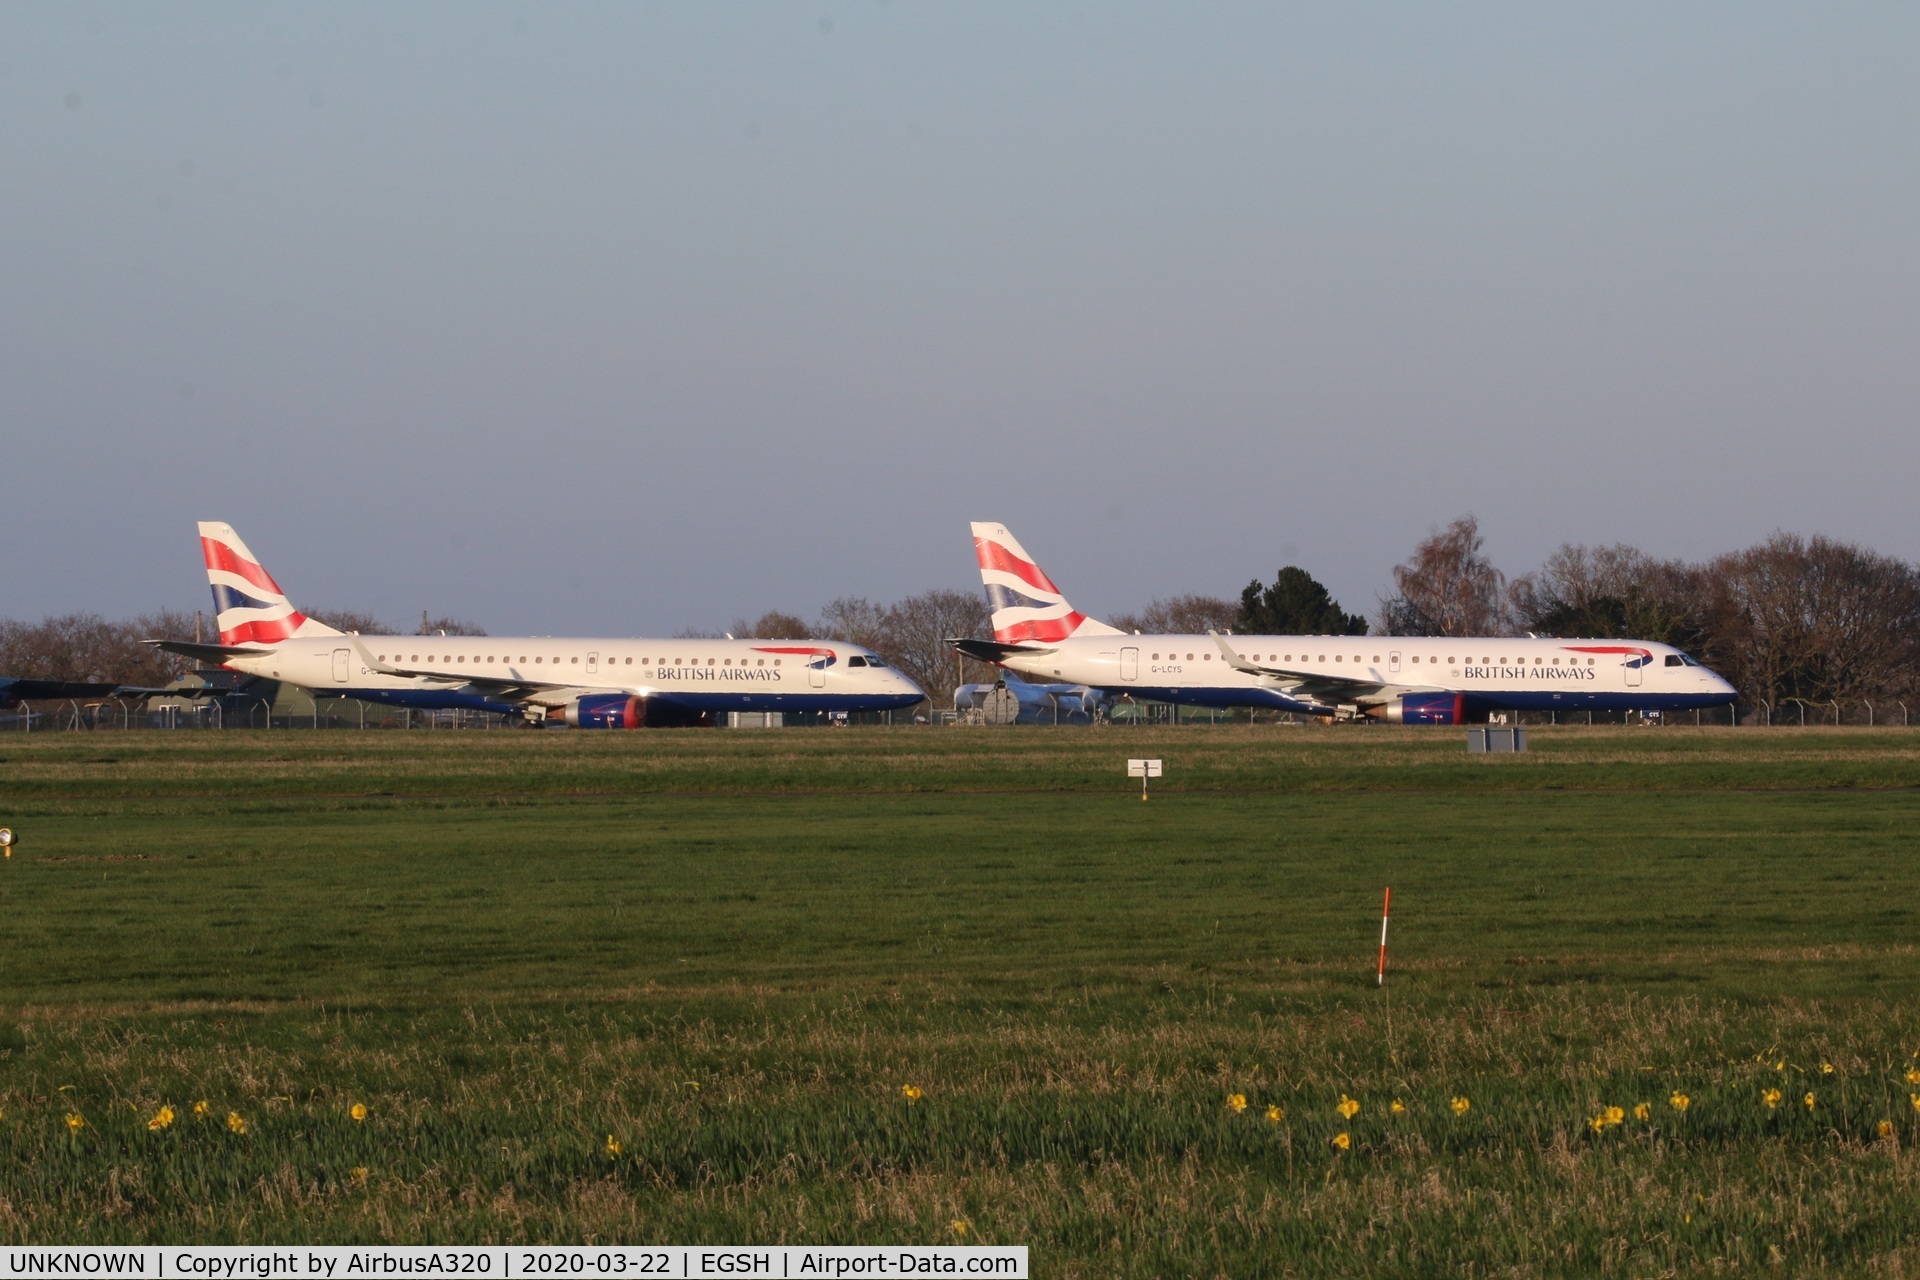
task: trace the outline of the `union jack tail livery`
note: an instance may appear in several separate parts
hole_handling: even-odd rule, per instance
[[[982,579],[992,614],[995,641],[1006,643],[1052,643],[1078,636],[1118,635],[1118,630],[1078,612],[1002,524],[974,522],[971,527]]]
[[[276,644],[295,636],[337,635],[341,633],[299,613],[228,523],[200,522],[198,527],[222,645]]]

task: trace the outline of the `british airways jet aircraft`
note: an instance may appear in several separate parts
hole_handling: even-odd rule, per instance
[[[1499,710],[1679,710],[1725,705],[1736,697],[1731,684],[1672,646],[1646,641],[1492,637],[1129,635],[1078,612],[1003,525],[977,522],[971,526],[978,562],[991,609],[994,641],[954,639],[953,646],[968,656],[1042,679],[1072,682],[1143,699],[1218,707],[1260,707],[1342,719],[1365,717],[1401,724],[1461,724]]]
[[[315,693],[412,707],[477,709],[591,728],[664,727],[695,724],[721,711],[867,711],[907,707],[924,699],[918,686],[867,648],[830,640],[613,639],[461,636],[363,636],[342,633],[300,613],[228,524],[202,521],[198,528],[221,635],[218,645],[155,640],[146,643],[211,664],[300,686]]]

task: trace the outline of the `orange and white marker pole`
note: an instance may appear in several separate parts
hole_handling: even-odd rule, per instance
[[[1379,986],[1384,986],[1384,979],[1387,955],[1387,936],[1390,911],[1391,887],[1387,885],[1384,897],[1377,980]]]

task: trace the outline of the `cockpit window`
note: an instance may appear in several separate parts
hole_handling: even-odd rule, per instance
[[[1670,667],[1680,667],[1685,665],[1682,657],[1676,654],[1670,654],[1665,656],[1665,666]]]
[[[848,667],[863,667],[869,664],[865,656],[857,655],[851,655],[848,660]]]
[[[872,667],[881,668],[887,665],[879,656],[875,655],[867,657],[867,664]]]

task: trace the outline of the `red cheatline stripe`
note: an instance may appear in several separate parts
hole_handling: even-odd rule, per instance
[[[1005,643],[1030,640],[1043,641],[1055,641],[1069,638],[1086,619],[1076,611],[1061,618],[1042,620],[1026,620],[1004,628],[995,628],[995,640]]]
[[[1011,573],[1033,586],[1059,596],[1059,590],[1037,565],[1017,557],[999,544],[986,539],[976,539],[977,558],[982,569],[993,569]]]
[[[831,658],[835,656],[835,651],[829,648],[819,647],[775,647],[755,646],[753,651],[780,654],[817,655]]]
[[[1651,657],[1651,651],[1644,648],[1629,646],[1561,646],[1565,649],[1579,652],[1603,654],[1609,653],[1626,654],[1633,654],[1647,657]]]
[[[221,644],[232,644],[252,642],[273,643],[289,638],[307,619],[298,612],[294,612],[284,619],[273,621],[252,621],[231,629],[221,630]]]
[[[285,595],[262,566],[242,558],[228,546],[215,540],[203,537],[201,541],[207,568],[231,572],[258,586],[280,595]]]

